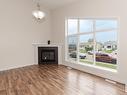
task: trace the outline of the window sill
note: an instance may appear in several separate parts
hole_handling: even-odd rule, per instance
[[[113,69],[108,69],[110,68],[103,67],[92,65],[79,62],[72,61],[66,60],[66,62],[78,65],[80,65],[88,67],[97,69],[105,71],[108,71],[113,73],[117,73],[117,70]]]

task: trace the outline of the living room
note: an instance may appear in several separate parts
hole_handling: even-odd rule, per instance
[[[0,41],[1,45],[0,50],[0,95],[95,95],[126,95],[127,75],[126,77],[127,69],[127,62],[126,58],[127,50],[127,45],[123,42],[127,40],[126,33],[126,25],[127,23],[126,18],[127,14],[123,11],[127,8],[126,4],[127,2],[126,0],[74,0],[33,0],[1,0],[0,7],[0,26],[1,24],[0,33]],[[44,11],[44,18],[39,19],[32,13],[36,10]],[[45,48],[41,48],[41,54],[39,54],[39,47],[46,47],[44,53],[43,50]],[[54,59],[56,64],[50,64]],[[55,60],[53,55],[57,55]],[[39,75],[38,79],[35,78]],[[99,89],[104,88],[102,91]],[[48,57],[50,60],[47,61]],[[58,47],[54,49],[53,47]]]

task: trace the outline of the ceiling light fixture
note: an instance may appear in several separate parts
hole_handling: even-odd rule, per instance
[[[39,21],[45,17],[45,13],[44,12],[40,10],[40,5],[38,0],[37,5],[37,10],[34,10],[32,13],[33,17],[37,20]]]

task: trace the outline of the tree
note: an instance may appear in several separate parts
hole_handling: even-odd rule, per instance
[[[89,39],[88,42],[90,42],[90,43],[95,41],[93,40],[95,39]]]
[[[93,50],[93,46],[90,46],[89,45],[85,46],[85,48],[86,52],[91,51]]]

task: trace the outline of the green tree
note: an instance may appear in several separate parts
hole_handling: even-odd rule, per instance
[[[95,39],[89,39],[88,42],[90,42],[90,43],[95,41],[93,40]]]
[[[93,50],[93,46],[90,46],[89,45],[85,46],[85,48],[86,52],[91,51]]]

